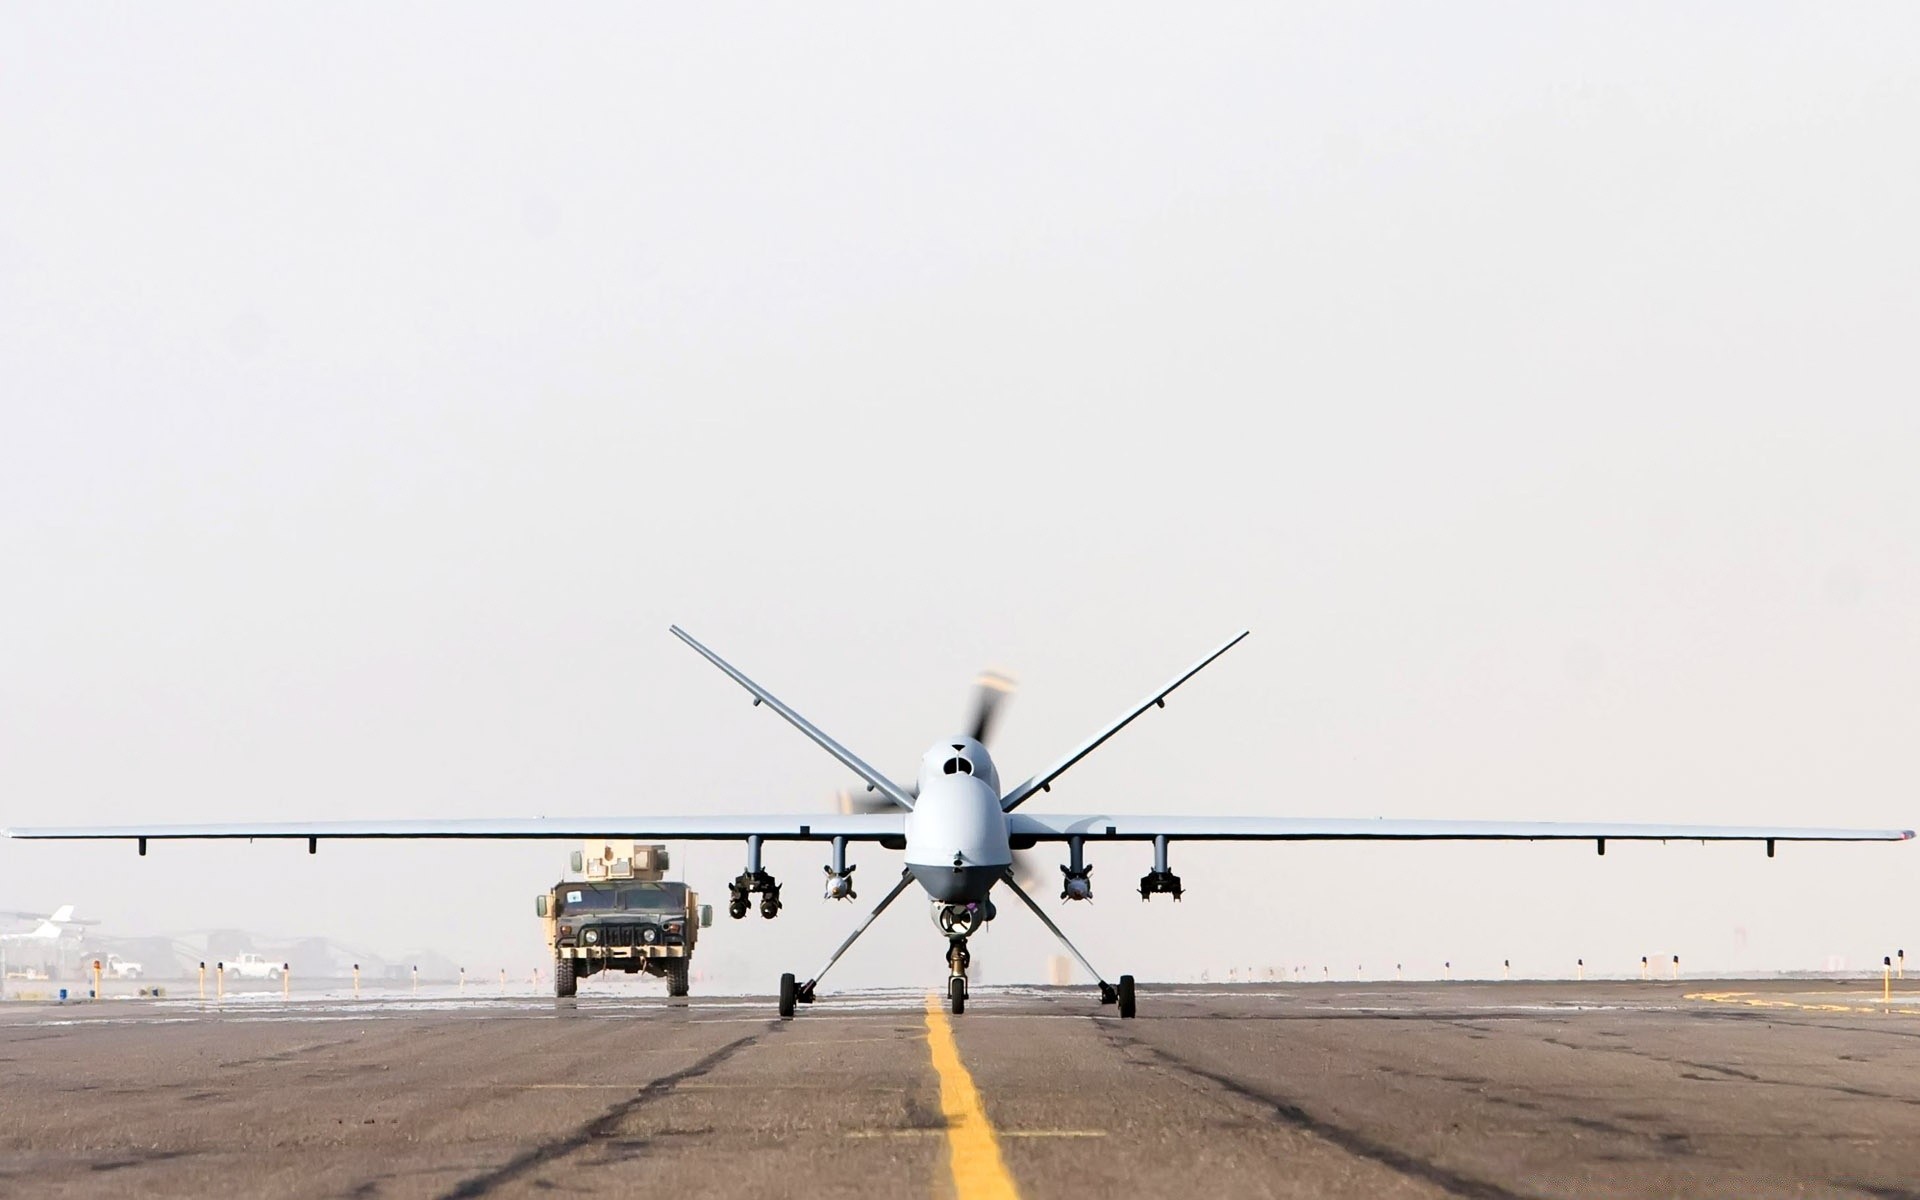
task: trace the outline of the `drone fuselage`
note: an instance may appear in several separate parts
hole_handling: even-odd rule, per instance
[[[948,904],[983,901],[1012,864],[1007,814],[1002,810],[998,774],[984,746],[970,737],[956,737],[929,750],[921,762],[915,806],[905,819],[906,864],[916,881],[933,900]]]

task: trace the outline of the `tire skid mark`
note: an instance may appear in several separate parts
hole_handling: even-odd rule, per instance
[[[1585,1045],[1553,1037],[1544,1037],[1541,1042],[1578,1053],[1607,1053],[1623,1055],[1688,1071],[1678,1071],[1679,1077],[1698,1082],[1742,1082],[1762,1086],[1826,1092],[1852,1097],[1877,1100],[1920,1107],[1920,1098],[1836,1083],[1776,1079],[1725,1065],[1663,1055],[1625,1045]]]
[[[781,1022],[771,1021],[759,1032],[750,1034],[723,1045],[687,1067],[649,1082],[633,1095],[613,1105],[569,1135],[534,1147],[498,1168],[464,1181],[445,1193],[442,1200],[464,1200],[484,1196],[534,1170],[557,1161],[589,1145],[614,1138],[624,1118],[649,1103],[667,1096],[682,1083],[704,1076],[752,1044],[781,1027]]]
[[[1353,1129],[1321,1119],[1295,1103],[1227,1075],[1203,1067],[1162,1048],[1111,1030],[1107,1035],[1107,1042],[1123,1052],[1140,1051],[1167,1067],[1209,1083],[1231,1095],[1265,1108],[1279,1119],[1346,1152],[1468,1200],[1533,1200],[1527,1194],[1513,1191],[1494,1183],[1456,1172],[1386,1144]]]

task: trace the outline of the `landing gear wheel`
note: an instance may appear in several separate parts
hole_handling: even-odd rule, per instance
[[[689,963],[686,959],[669,960],[666,971],[667,990],[669,997],[686,997],[689,991]]]
[[[1124,1019],[1134,1018],[1136,1013],[1134,976],[1122,975],[1119,979],[1117,989],[1119,1016]]]
[[[967,994],[967,981],[961,977],[954,977],[949,980],[949,995],[951,1012],[956,1015],[964,1013]]]
[[[574,960],[567,957],[556,957],[554,969],[555,998],[571,998],[577,994],[577,983]]]
[[[781,976],[779,995],[779,1015],[783,1018],[792,1018],[795,1012],[796,996],[796,980],[794,974],[786,973]]]

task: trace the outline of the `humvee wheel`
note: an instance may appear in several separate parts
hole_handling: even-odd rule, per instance
[[[669,960],[666,971],[667,990],[670,997],[686,997],[689,992],[689,962],[685,959]]]
[[[1134,977],[1130,975],[1122,975],[1117,984],[1119,1016],[1124,1019],[1134,1018],[1136,1010]]]
[[[781,975],[779,995],[779,1015],[783,1018],[790,1018],[794,1016],[797,990],[795,976],[790,973]]]
[[[577,981],[575,967],[575,962],[572,958],[556,956],[554,970],[555,994],[557,998],[573,998],[577,992]]]

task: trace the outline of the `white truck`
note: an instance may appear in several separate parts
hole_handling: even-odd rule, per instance
[[[281,975],[283,966],[278,962],[270,962],[258,954],[252,953],[242,953],[234,959],[225,961],[224,969],[228,976],[232,978],[277,980]]]
[[[142,963],[127,960],[116,954],[108,954],[105,960],[105,972],[108,977],[116,979],[140,979],[144,973]]]

